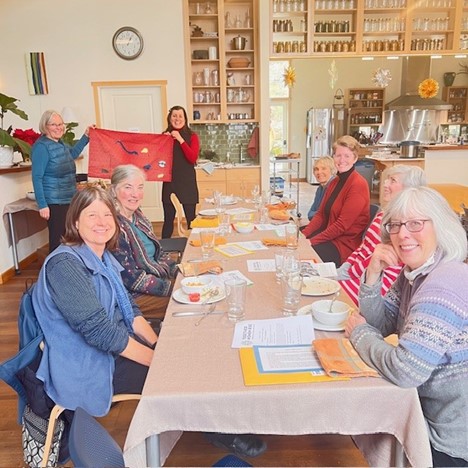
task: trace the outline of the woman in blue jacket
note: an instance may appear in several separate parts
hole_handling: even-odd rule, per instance
[[[49,252],[53,251],[60,243],[61,237],[64,233],[66,215],[71,200],[76,191],[76,169],[74,160],[79,156],[88,143],[89,126],[79,141],[72,148],[61,141],[65,131],[65,125],[60,114],[53,110],[48,110],[43,113],[39,123],[39,130],[42,135],[34,144],[32,150],[32,177],[33,185],[40,216],[48,221],[49,235]]]

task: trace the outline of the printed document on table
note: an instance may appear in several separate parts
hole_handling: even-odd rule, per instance
[[[305,315],[279,318],[275,319],[257,320],[247,320],[236,323],[234,333],[232,344],[232,348],[250,347],[254,346],[293,345],[310,345],[315,338],[312,318],[309,314]]]
[[[247,250],[251,251],[264,250],[269,250],[267,249],[269,248],[264,245],[263,245],[262,241],[256,240],[258,241],[244,241],[236,242],[236,245],[238,245]]]
[[[238,270],[232,270],[230,271],[226,271],[218,275],[219,279],[223,282],[224,282],[229,279],[233,279],[242,280],[246,281],[247,285],[252,285],[254,281],[252,281],[244,275]]]
[[[311,344],[306,345],[286,346],[254,346],[255,357],[259,373],[277,373],[300,372],[311,372],[315,375],[325,375],[325,371],[321,366],[320,362]]]
[[[275,260],[273,259],[256,259],[254,260],[247,260],[247,265],[249,273],[250,272],[275,272],[276,270]]]

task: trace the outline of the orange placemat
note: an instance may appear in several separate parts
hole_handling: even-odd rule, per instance
[[[226,238],[222,237],[217,237],[216,235],[215,240],[215,244],[218,245],[223,245],[227,243],[227,242]],[[190,239],[189,242],[190,245],[196,247],[201,247],[201,240],[199,239]]]
[[[286,241],[285,239],[277,238],[263,238],[262,241],[263,245],[268,246],[286,246]]]
[[[181,262],[178,266],[181,272],[185,276],[193,276],[196,274],[200,274],[209,273],[218,274],[222,273],[223,269],[219,261],[212,260],[214,261],[189,262]]]

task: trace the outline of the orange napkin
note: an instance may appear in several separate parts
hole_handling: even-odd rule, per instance
[[[263,245],[268,246],[286,246],[286,241],[285,239],[277,238],[263,238],[262,241]]]
[[[269,211],[274,210],[283,210],[294,209],[296,205],[297,204],[293,201],[281,201],[280,203],[274,204],[267,204],[266,206]]]
[[[227,243],[227,242],[226,238],[222,237],[215,237],[215,245],[222,245]],[[201,240],[199,239],[190,239],[189,242],[190,245],[196,247],[201,247]]]
[[[334,377],[338,376],[349,377],[379,377],[378,372],[367,365],[360,357],[349,340],[345,338],[339,339],[317,339],[313,341],[313,345],[321,364],[327,375]]]
[[[181,262],[178,266],[181,272],[185,276],[193,276],[196,274],[200,274],[209,273],[218,274],[222,273],[223,269],[219,261],[212,260],[214,261],[190,262]],[[193,267],[196,266],[198,271]]]
[[[198,216],[192,221],[191,226],[191,228],[195,228],[195,227],[199,228],[203,228],[218,227],[219,225],[218,219],[217,217],[213,218],[202,218]]]
[[[269,211],[269,217],[274,220],[288,221],[290,219],[291,215],[285,210],[274,209]]]

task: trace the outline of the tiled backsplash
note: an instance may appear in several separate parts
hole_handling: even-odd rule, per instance
[[[252,161],[252,157],[248,156],[247,149],[254,130],[259,124],[253,123],[212,124],[197,124],[191,123],[191,129],[198,134],[200,141],[200,159],[210,159],[214,161],[239,163],[245,161]],[[258,156],[253,160],[258,163]],[[243,156],[241,160],[241,148]]]

